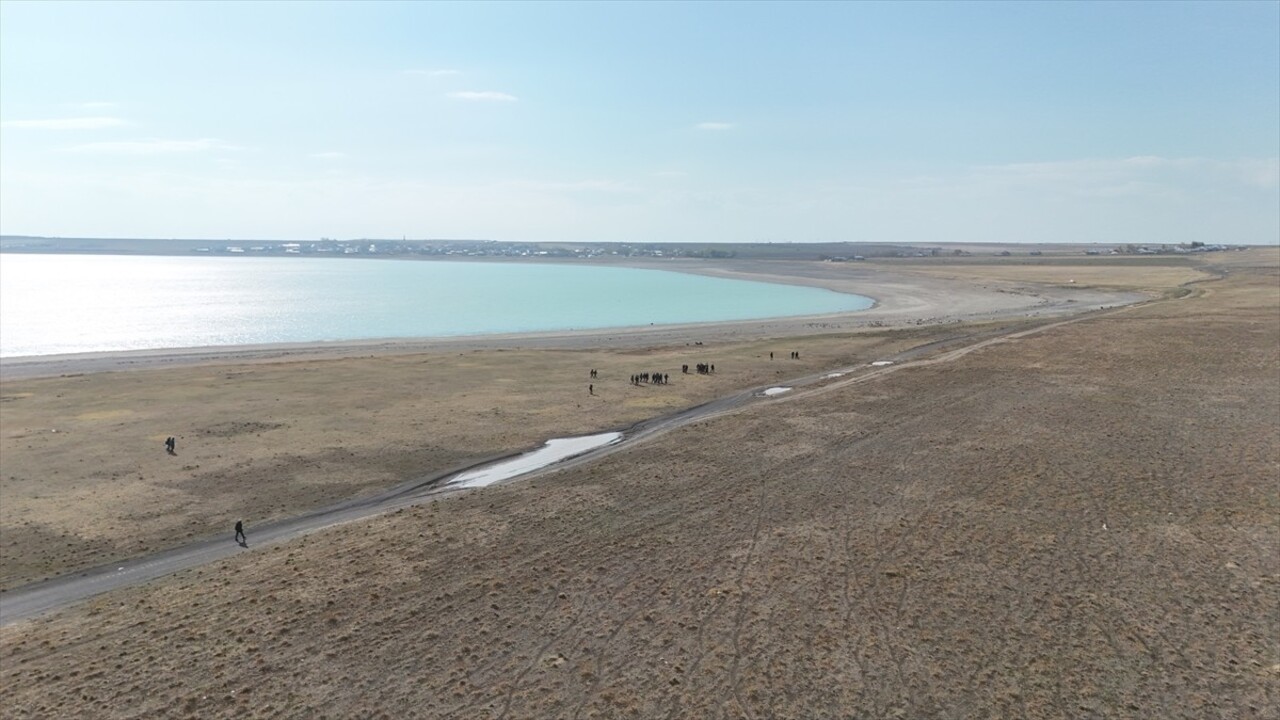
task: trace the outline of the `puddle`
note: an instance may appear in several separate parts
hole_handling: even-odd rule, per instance
[[[549,441],[541,448],[493,465],[461,473],[447,483],[449,486],[464,487],[481,487],[539,469],[552,464],[584,453],[593,449],[617,442],[623,436],[618,431],[596,435],[555,439]]]
[[[893,361],[882,360],[880,361],[875,361],[869,364],[873,366],[885,366],[894,364]]]
[[[772,387],[764,390],[762,394],[768,396],[772,396],[781,394],[789,391],[793,388],[787,387]]]

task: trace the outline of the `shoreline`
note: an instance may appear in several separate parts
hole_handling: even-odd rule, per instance
[[[835,706],[865,715],[926,715],[957,706],[1006,717],[1105,713],[1108,708],[1185,708],[1195,718],[1209,698],[1228,716],[1255,716],[1273,704],[1274,567],[1278,498],[1265,490],[1278,439],[1265,431],[1280,396],[1280,290],[1274,253],[1253,264],[1216,267],[1211,283],[1183,274],[1074,277],[1162,295],[1152,302],[1065,318],[841,334],[698,348],[490,352],[173,369],[15,382],[6,386],[1,565],[10,588],[75,568],[107,568],[95,581],[151,571],[167,547],[210,548],[221,560],[3,627],[4,678],[18,715],[366,715],[373,695],[388,716],[560,715],[706,716],[748,707],[759,715],[821,716]],[[521,480],[399,509],[283,542],[274,520],[341,503],[352,509],[394,486],[407,488],[544,442],[647,422],[645,418],[689,419],[676,427],[653,420],[649,440]],[[673,375],[670,385],[636,385],[627,375],[708,360],[719,373]],[[786,386],[791,393],[708,407],[749,391]],[[235,544],[231,528],[242,518],[249,548]],[[179,436],[177,455],[160,450],[164,436]],[[805,682],[834,677],[838,695]],[[973,667],[998,681],[973,683]],[[868,371],[828,378],[853,364]]]
[[[1027,317],[1065,315],[1149,299],[1145,293],[1020,282],[974,282],[863,265],[781,260],[647,260],[631,258],[593,262],[597,264],[819,288],[871,298],[873,306],[863,310],[826,314],[694,323],[475,335],[366,339],[130,350],[0,357],[0,379],[10,380],[200,364],[224,364],[448,352],[517,349],[581,349],[605,347],[630,348],[790,337]]]
[[[383,515],[439,500],[447,495],[534,478],[598,461],[605,456],[650,442],[659,435],[679,427],[749,410],[754,401],[786,395],[795,400],[797,390],[806,398],[825,395],[852,386],[865,384],[903,370],[952,362],[973,350],[1081,320],[1077,317],[985,338],[925,361],[902,359],[867,363],[865,368],[847,367],[838,372],[786,378],[784,386],[746,388],[693,408],[641,421],[624,428],[598,429],[587,434],[547,438],[542,444],[460,468],[438,472],[396,485],[371,496],[355,496],[332,505],[277,519],[254,529],[255,546],[274,546],[339,525]],[[98,595],[160,579],[183,570],[205,566],[236,554],[215,534],[186,545],[163,549],[147,556],[112,560],[102,565],[79,569],[14,587],[0,589],[7,601],[5,612],[0,614],[0,628],[48,614]]]

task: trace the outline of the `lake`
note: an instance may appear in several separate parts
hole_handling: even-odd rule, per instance
[[[708,277],[676,272],[587,265],[310,258],[259,258],[5,254],[0,254],[0,356],[9,357],[83,352],[395,338],[410,338],[611,328],[815,315],[862,310],[874,304],[870,298],[816,288]]]

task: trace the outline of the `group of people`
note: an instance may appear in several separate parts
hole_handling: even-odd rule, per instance
[[[234,532],[234,537],[235,541],[243,546],[247,547],[247,537],[244,531],[243,522],[239,520],[235,523]],[[164,443],[166,450],[169,454],[175,454],[176,440],[175,436],[168,436]],[[593,376],[595,371],[592,370]]]
[[[669,384],[669,374],[659,373],[652,373],[647,372],[631,375],[631,385],[638,385],[642,383],[665,384]]]
[[[669,384],[671,375],[661,372],[643,372],[630,375],[630,381],[631,385],[652,384]],[[697,374],[710,374],[715,372],[715,365],[708,363],[697,363],[694,367]],[[681,367],[682,373],[689,374],[691,366],[684,363]],[[591,369],[588,376],[592,379],[596,379],[598,375],[597,369]],[[594,396],[594,384],[588,384],[588,393]],[[798,353],[792,353],[793,358],[798,357]]]
[[[631,385],[650,384],[669,384],[670,377],[668,373],[654,372],[644,372],[631,375],[630,379]],[[710,374],[715,372],[715,365],[708,363],[699,363],[692,366],[698,374]],[[691,367],[687,364],[683,364],[680,371],[684,374],[689,374]],[[596,371],[591,370],[591,378],[597,378]],[[589,385],[589,392],[593,394],[593,385]],[[798,357],[798,353],[793,353],[793,358]]]

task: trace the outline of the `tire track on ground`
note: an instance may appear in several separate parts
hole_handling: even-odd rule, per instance
[[[665,591],[670,592],[675,588],[671,581],[674,575],[668,570],[666,576],[650,590],[644,594],[634,608],[615,623],[608,633],[603,643],[594,653],[594,670],[589,687],[584,690],[582,697],[570,717],[578,718],[592,700],[598,695],[605,678],[605,661],[608,656],[609,648],[621,633],[636,616],[652,607],[654,600]],[[693,553],[692,549],[686,546],[678,551],[671,562],[665,564],[669,566],[686,566]],[[612,597],[609,602],[597,605],[598,610],[612,604]],[[635,582],[624,584],[624,588],[634,587]]]
[[[745,588],[745,579],[755,557],[768,505],[766,501],[767,484],[760,484],[755,519],[749,546],[736,579],[736,595],[738,602],[738,608],[734,618],[731,639],[734,655],[730,666],[728,682],[730,694],[747,720],[753,720],[754,716],[749,707],[742,699],[740,688],[742,681],[739,671],[743,654],[741,642],[741,634],[747,606],[747,596]]]
[[[690,679],[690,688],[685,692],[694,692],[693,684],[698,680],[698,672],[709,651],[706,636],[708,626],[718,617],[721,611],[728,605],[730,594],[722,592],[717,588],[713,587],[716,592],[710,607],[702,610],[697,615],[697,626],[692,644],[695,649],[684,675]],[[665,717],[669,718],[680,717],[683,701],[682,695],[677,693],[671,695],[669,708]],[[713,578],[718,574],[718,570],[730,561],[724,556],[708,569],[708,576]],[[735,537],[745,535],[745,529],[736,526],[728,535]],[[732,544],[731,539],[725,542],[726,547]]]
[[[764,386],[753,388],[668,415],[639,423],[626,430],[621,441],[516,477],[524,481],[593,462],[695,422],[703,422],[729,415],[763,400],[769,402],[792,402],[874,381],[903,370],[953,362],[973,352],[1085,320],[1126,312],[1164,300],[1154,300],[1114,309],[1089,312],[1064,320],[1016,323],[1011,331],[929,358],[866,370],[863,365],[828,371],[792,380],[790,386],[812,388],[779,396],[763,397]],[[119,561],[16,588],[4,593],[0,609],[0,627],[118,588],[132,586],[238,554],[240,548],[219,536],[125,561]],[[466,490],[447,487],[448,478],[519,455],[518,453],[417,479],[375,495],[356,499],[270,523],[257,530],[255,547],[269,546],[336,525],[431,501],[445,494]],[[832,373],[859,373],[853,377],[824,383]],[[894,357],[902,357],[913,351],[909,350]]]

